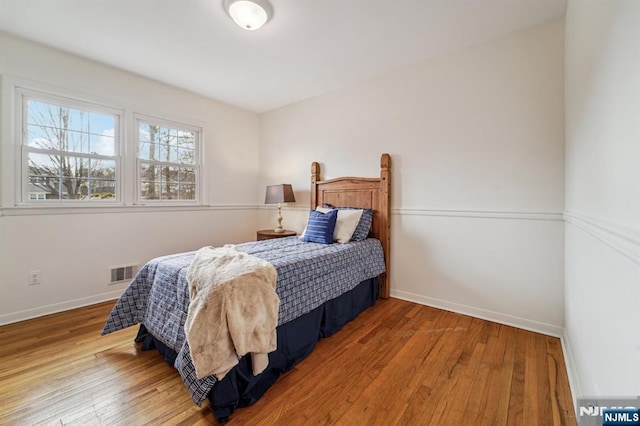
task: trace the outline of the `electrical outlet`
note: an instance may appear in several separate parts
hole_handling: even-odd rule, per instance
[[[37,285],[41,284],[41,272],[40,270],[36,270],[34,271],[30,271],[28,274],[28,285]]]

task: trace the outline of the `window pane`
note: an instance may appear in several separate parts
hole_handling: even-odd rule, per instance
[[[140,122],[139,125],[139,131],[138,135],[139,141],[151,141],[151,135],[152,131],[151,127],[154,127],[154,136],[155,134],[155,126],[152,126],[147,123]]]
[[[89,177],[89,171],[90,163],[89,159],[78,157],[71,157],[69,160],[69,167],[70,165],[69,173],[71,176],[85,178]]]
[[[194,132],[179,131],[177,132],[178,138],[178,145],[182,148],[191,149],[195,149],[195,136]]]
[[[178,184],[174,183],[164,183],[163,181],[163,184],[161,188],[161,196],[163,200],[173,200],[178,199]]]
[[[34,100],[27,100],[27,123],[39,126],[54,128],[59,129],[64,128],[68,129],[70,128],[68,108],[62,106]]]
[[[50,105],[46,103],[33,100],[27,100],[27,115],[26,119],[28,124],[45,125],[56,127],[54,124],[54,118],[50,114]]]
[[[21,172],[28,178],[29,186],[23,195],[23,199],[29,201],[52,200],[88,200],[98,198],[91,190],[97,190],[101,198],[117,198],[116,189],[118,185],[115,179],[119,162],[116,156],[118,140],[117,135],[118,116],[114,114],[95,112],[63,105],[68,102],[60,98],[61,103],[29,99],[24,96],[24,112],[22,133],[24,137],[23,144],[27,157],[26,169]],[[35,150],[50,152],[32,152]],[[110,159],[96,157],[112,157]],[[96,105],[96,109],[102,109]]]
[[[177,161],[178,163],[178,150],[177,146],[170,146],[169,151],[169,157],[168,161],[176,163]]]
[[[28,176],[40,176],[59,177],[61,173],[60,169],[61,159],[59,156],[43,154],[28,153]]]
[[[60,173],[61,177],[74,178],[86,178],[89,172],[88,169],[90,164],[88,159],[80,157],[60,156]]]
[[[115,180],[91,180],[89,183],[89,188],[91,195],[91,199],[111,199],[115,198]]]
[[[191,184],[181,184],[180,187],[180,199],[183,200],[195,200],[195,185]]]
[[[64,151],[83,153],[89,153],[89,135],[86,133],[76,131],[66,130],[62,130],[60,133],[61,138],[60,141],[60,149]]]
[[[180,181],[183,183],[188,183],[195,184],[195,170],[190,168],[181,168],[180,171]]]
[[[115,133],[116,117],[111,115],[90,112],[35,100],[27,100],[27,116],[28,132],[27,145],[45,149],[53,149],[74,152],[87,153],[92,152],[104,155],[115,155]],[[89,142],[95,146],[90,147]]]
[[[70,108],[58,107],[61,115],[61,128],[65,128],[69,130],[73,130],[85,133],[89,131],[89,122],[88,124],[89,113],[84,111],[79,110]]]
[[[195,162],[195,150],[191,149],[185,149],[179,148],[178,151],[178,162],[186,164],[194,164]]]
[[[88,152],[96,154],[103,155],[111,156],[115,155],[115,138],[113,135],[105,134],[101,135],[91,134],[89,148]]]
[[[110,192],[109,196],[103,195],[99,198],[115,198],[115,192],[116,160],[100,160],[81,157],[47,155],[29,153],[29,172],[30,178],[29,199],[40,199],[30,196],[35,192],[45,192],[49,194],[48,199],[56,198],[74,200],[86,199],[89,195],[89,185],[98,186],[102,188],[108,186],[109,190],[99,188],[99,192]],[[35,191],[34,187],[40,189]]]
[[[158,132],[159,139],[161,143],[168,145],[177,145],[177,130],[164,127],[159,127]]]
[[[98,160],[92,159],[90,165],[90,177],[94,178],[98,178],[115,179],[115,170],[116,164],[114,160]]]
[[[177,162],[178,155],[177,154],[177,147],[162,143],[155,146],[155,160],[167,162]],[[151,149],[153,148],[153,144],[150,148]]]
[[[138,144],[137,153],[137,157],[141,159],[150,159],[149,153],[150,151],[150,144],[147,142],[139,142]]]
[[[160,175],[161,167],[152,164],[142,163],[140,173],[140,179],[143,181],[161,181]]]
[[[155,160],[162,161],[169,161],[170,156],[169,153],[170,147],[164,143],[160,143],[155,145]]]
[[[89,115],[89,126],[88,130],[90,133],[102,135],[109,135],[113,136],[115,131],[115,123],[116,121],[114,116],[91,112]]]
[[[55,200],[60,198],[59,193],[60,179],[47,177],[37,177],[33,176],[29,178],[29,199],[34,200]]]
[[[78,200],[86,198],[87,194],[88,194],[87,181],[86,179],[79,179],[67,177],[62,179],[62,195],[61,193],[63,199]]]
[[[144,200],[197,200],[198,189],[195,175],[198,168],[198,160],[196,155],[199,132],[181,130],[168,126],[160,126],[140,121],[138,131],[138,158],[142,160],[153,161],[154,165],[140,162],[140,197]],[[187,165],[194,165],[191,167],[177,167],[179,163]]]
[[[162,181],[165,182],[173,183],[177,183],[179,179],[179,168],[177,167],[169,166],[166,166],[162,167]]]
[[[52,149],[59,150],[59,141],[57,133],[51,128],[34,125],[28,125],[27,138],[27,145],[42,149]]]
[[[148,142],[140,142],[138,146],[138,158],[144,159],[147,160],[155,160],[155,148],[156,150],[155,144],[152,144]]]
[[[158,200],[160,195],[160,182],[141,182],[141,196],[142,200]]]

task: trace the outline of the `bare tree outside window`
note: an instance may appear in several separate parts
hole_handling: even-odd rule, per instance
[[[115,156],[116,141],[115,136],[116,116],[98,113],[31,99],[26,99],[25,131],[28,168],[28,199],[32,201],[47,200],[99,200],[116,198],[116,176],[117,160]]]
[[[196,177],[198,168],[196,152],[199,135],[198,131],[183,130],[176,128],[139,121],[139,145],[138,150],[140,181],[140,199],[145,200],[196,200]]]

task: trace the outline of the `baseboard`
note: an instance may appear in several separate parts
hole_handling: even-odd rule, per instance
[[[123,290],[119,290],[92,296],[39,307],[12,313],[0,315],[0,325],[4,325],[47,315],[61,312],[94,304],[110,300],[114,300],[119,298]]]
[[[578,416],[578,408],[577,399],[579,395],[582,395],[579,379],[569,338],[565,330],[565,332],[561,338],[561,343],[564,356],[564,360],[567,373],[575,411]]]
[[[407,292],[391,289],[391,297],[409,301],[417,303],[482,319],[535,332],[555,337],[561,338],[564,333],[563,327],[515,316],[457,303]]]

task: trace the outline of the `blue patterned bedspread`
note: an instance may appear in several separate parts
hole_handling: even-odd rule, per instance
[[[278,275],[276,291],[280,299],[279,326],[311,311],[324,303],[354,288],[360,282],[385,272],[383,251],[379,240],[372,239],[344,244],[332,244],[328,245],[305,242],[296,237],[289,237],[235,245],[236,249],[268,261],[276,268]],[[117,302],[110,314],[102,331],[103,335],[137,324],[142,324],[158,339],[178,353],[174,366],[180,373],[195,403],[201,406],[216,381],[214,376],[197,379],[185,335],[184,328],[189,302],[189,288],[186,278],[186,272],[196,252],[189,252],[159,257],[150,261],[141,269]]]

